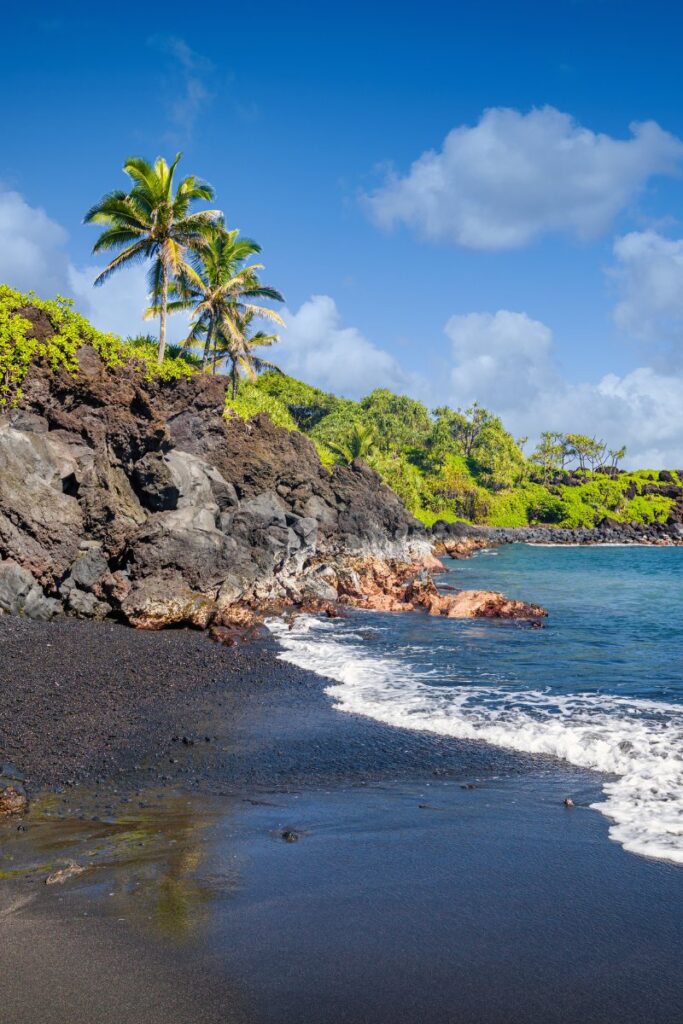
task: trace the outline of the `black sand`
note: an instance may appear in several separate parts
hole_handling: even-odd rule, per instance
[[[237,1022],[329,1024],[675,1024],[683,1001],[681,913],[683,874],[678,867],[629,855],[607,838],[608,822],[588,806],[599,794],[600,778],[548,761],[515,757],[488,748],[392,729],[332,710],[320,678],[281,664],[268,643],[226,650],[196,633],[139,634],[121,627],[71,623],[46,626],[0,619],[2,650],[2,752],[26,770],[35,800],[21,833],[14,822],[0,827],[0,1021],[4,1024],[229,1024]],[[72,860],[86,869],[63,885],[45,886],[47,873]],[[38,792],[43,782],[60,783],[56,796]],[[577,806],[568,812],[561,802],[570,793]]]

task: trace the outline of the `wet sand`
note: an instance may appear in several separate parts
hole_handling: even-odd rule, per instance
[[[176,661],[188,678],[180,695],[159,689],[142,731],[152,750],[123,748],[112,774],[85,766],[82,783],[37,796],[21,833],[14,822],[0,826],[0,963],[2,1024],[179,1024],[242,1021],[281,1024],[416,1024],[575,1024],[673,1024],[683,1001],[681,916],[683,872],[674,866],[629,855],[607,838],[608,821],[587,807],[599,792],[600,778],[547,761],[516,757],[487,748],[394,729],[332,710],[319,678],[281,665],[267,643],[235,653],[194,634],[166,634],[143,640],[149,654],[168,638],[187,660],[196,641],[207,645],[192,666]],[[123,629],[112,643],[131,646],[137,674],[127,676],[119,664],[117,686],[134,689],[143,667],[139,635]],[[73,860],[86,870],[61,885],[44,885],[49,872]],[[195,744],[172,739],[181,725]],[[577,806],[568,811],[561,801],[570,793]],[[206,658],[223,663],[206,675]],[[98,626],[78,628],[93,638]],[[15,685],[22,679],[14,657]]]

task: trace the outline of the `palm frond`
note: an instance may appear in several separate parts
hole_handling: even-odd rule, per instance
[[[119,189],[106,194],[94,205],[87,211],[84,217],[84,223],[107,223],[109,220],[109,210],[115,204],[123,202],[127,199],[127,194]]]
[[[145,237],[142,231],[135,231],[125,227],[114,227],[102,233],[95,243],[92,250],[95,253],[109,250],[129,245]]]
[[[140,191],[147,194],[150,199],[161,199],[160,181],[156,166],[151,165],[146,159],[136,156],[126,158],[123,167],[124,172],[140,187]]]
[[[269,308],[245,303],[243,306],[245,313],[254,316],[270,320],[282,326],[285,326],[285,321],[277,312]]]
[[[95,279],[94,284],[98,286],[102,284],[118,269],[124,265],[140,263],[147,255],[147,242],[137,242],[130,246],[117,255]]]

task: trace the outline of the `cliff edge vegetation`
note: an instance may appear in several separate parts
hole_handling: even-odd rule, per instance
[[[329,469],[361,459],[397,494],[409,512],[428,527],[440,519],[514,528],[539,524],[570,528],[592,528],[607,518],[620,523],[650,524],[679,518],[683,494],[683,479],[677,470],[620,470],[618,464],[625,450],[608,450],[602,441],[576,434],[544,434],[533,452],[525,454],[525,439],[515,439],[495,414],[477,405],[464,411],[442,407],[431,410],[415,399],[379,388],[358,402],[343,398],[296,380],[266,365],[260,376],[241,377],[230,363],[231,387],[225,389],[226,415],[247,421],[265,412],[276,426],[304,434],[314,443],[323,465]],[[155,340],[147,337],[123,338],[96,330],[64,297],[47,301],[0,284],[0,407],[11,408],[21,400],[24,381],[33,363],[74,374],[78,368],[77,352],[85,343],[94,349],[109,369],[132,365],[148,380],[168,381],[216,370],[215,360],[202,366],[202,355],[191,347],[167,346],[160,364]]]

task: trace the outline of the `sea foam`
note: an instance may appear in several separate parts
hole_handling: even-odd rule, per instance
[[[338,623],[300,616],[291,627],[274,618],[267,623],[281,646],[281,659],[334,680],[326,691],[340,711],[364,715],[391,726],[419,730],[461,739],[480,740],[502,748],[563,758],[571,764],[614,776],[603,784],[604,799],[592,806],[611,820],[609,836],[630,852],[683,864],[683,706],[663,702],[598,694],[560,694],[502,686],[440,685],[430,681],[431,673],[397,657],[376,655],[365,647],[361,635],[341,631]]]

